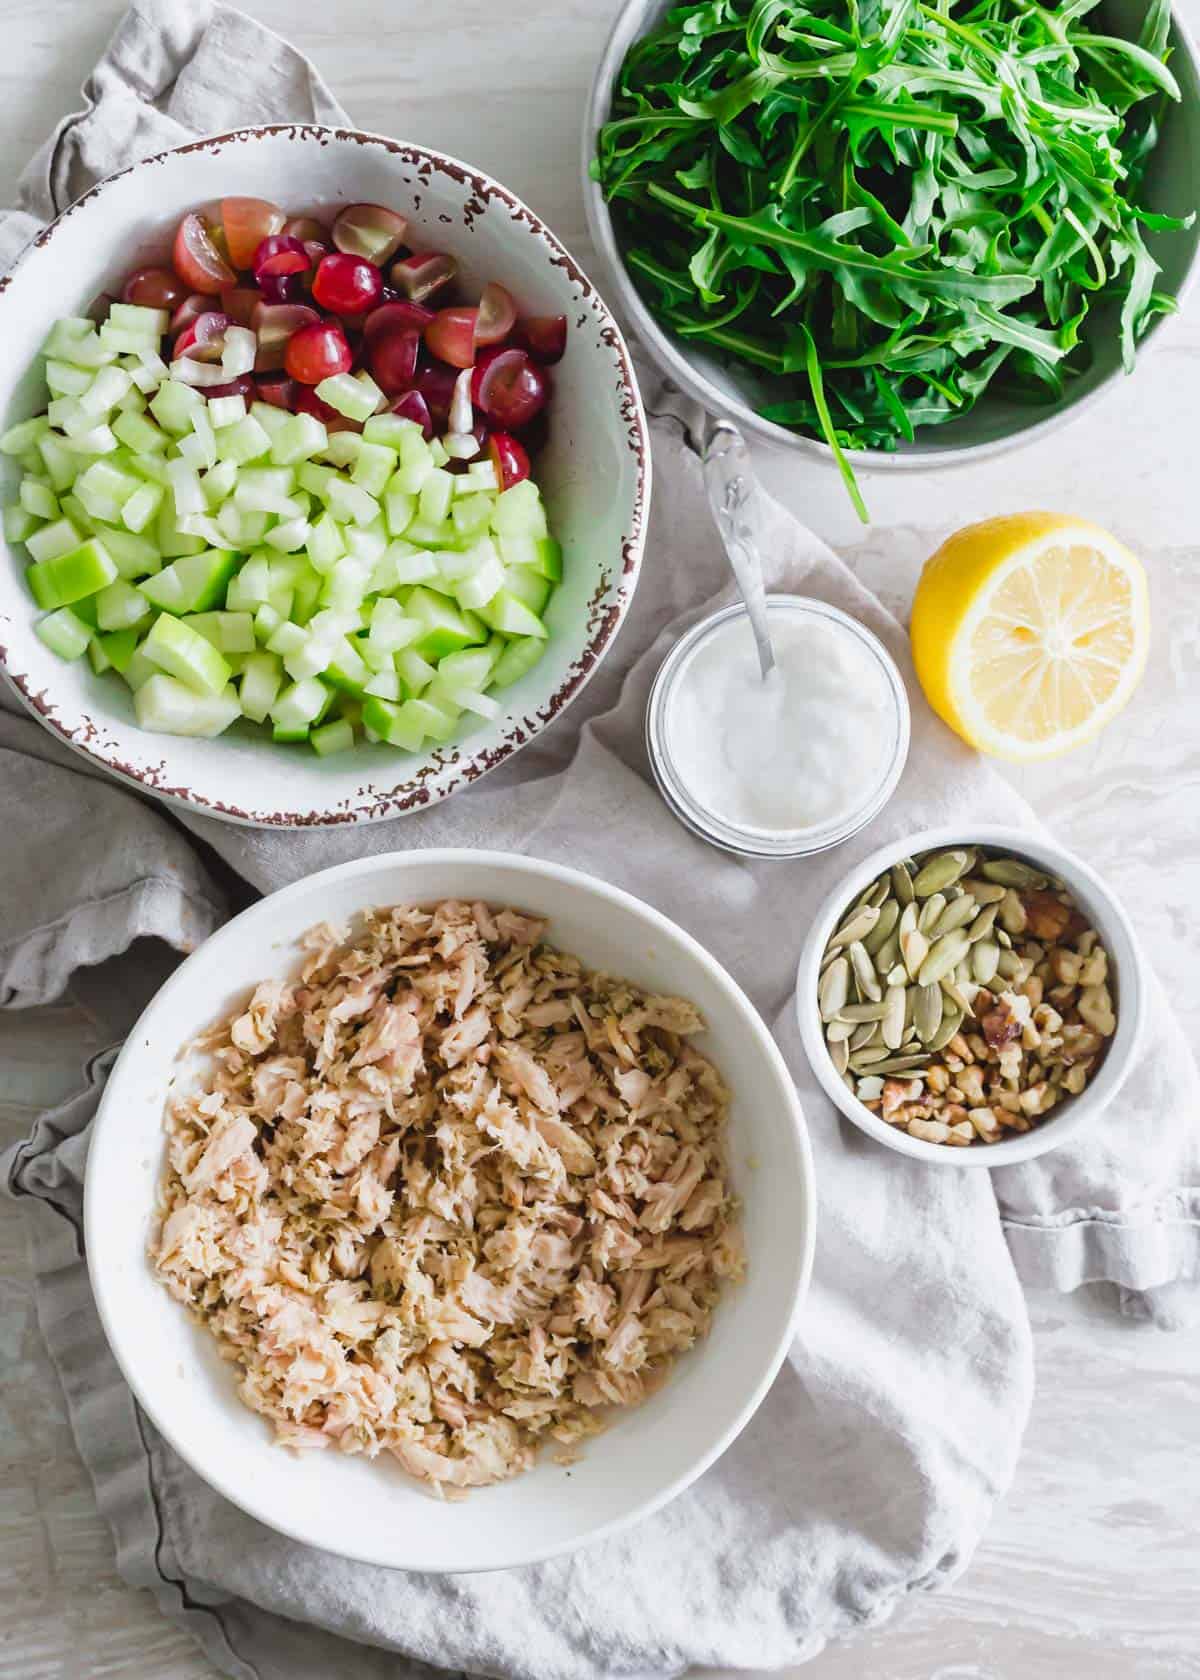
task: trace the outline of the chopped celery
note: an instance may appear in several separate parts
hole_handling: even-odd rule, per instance
[[[27,474],[22,479],[19,491],[19,503],[33,518],[49,522],[59,517],[60,509],[57,498],[46,482]]]
[[[508,589],[502,589],[480,611],[480,615],[487,625],[505,635],[547,639],[548,632],[538,615]]]
[[[229,395],[211,398],[208,403],[208,415],[214,430],[220,430],[233,425],[247,417],[248,411],[244,397],[238,392]]]
[[[123,413],[113,421],[112,428],[115,436],[138,455],[152,455],[166,450],[169,440],[165,432],[141,413]]]
[[[228,587],[237,570],[237,554],[231,551],[212,548],[195,555],[184,556],[163,567],[161,571],[137,585],[152,604],[170,613],[201,612],[225,605]]]
[[[388,412],[372,415],[365,423],[362,436],[366,443],[382,445],[397,454],[408,436],[420,437],[420,428],[415,421]]]
[[[139,646],[140,634],[137,629],[128,629],[95,636],[92,646],[100,648],[109,665],[121,675],[125,675]]]
[[[366,491],[348,481],[335,477],[328,484],[326,498],[328,510],[335,520],[343,524],[369,525],[379,516],[380,510],[378,500]]]
[[[156,619],[142,646],[145,656],[164,671],[195,691],[215,695],[223,692],[230,680],[230,668],[218,650],[204,637],[168,612],[163,612]]]
[[[385,404],[386,400],[382,391],[364,370],[355,375],[338,374],[321,381],[316,388],[316,395],[343,416],[355,421],[364,422]]]
[[[277,430],[270,442],[270,458],[279,466],[294,466],[325,450],[329,440],[325,425],[315,416],[305,413],[288,416],[287,422]]]
[[[274,723],[282,728],[290,730],[305,728],[318,718],[329,703],[329,694],[326,688],[315,676],[292,684],[282,690],[272,705],[270,714]]]
[[[419,493],[418,510],[421,520],[436,524],[445,521],[449,515],[454,485],[453,475],[442,469],[434,469],[426,478]]]
[[[360,446],[351,473],[352,482],[375,497],[381,496],[395,470],[395,454],[384,446],[360,441]]]
[[[540,616],[544,611],[554,585],[539,573],[530,568],[517,566],[505,568],[502,586],[532,612]]]
[[[253,617],[249,612],[231,611],[209,611],[186,616],[183,621],[225,655],[254,652],[257,646],[254,633]]]
[[[134,700],[135,713],[140,727],[155,732],[207,738],[218,736],[239,716],[240,706],[232,686],[216,693],[199,693],[165,672],[157,672],[144,678],[136,690]]]
[[[74,660],[85,654],[92,637],[92,630],[79,616],[64,606],[42,618],[35,625],[36,634],[52,651],[65,660]]]
[[[33,563],[26,570],[27,579],[37,604],[45,610],[73,604],[98,591],[117,577],[117,568],[101,541],[91,538],[66,553]]]
[[[27,541],[37,535],[38,521],[36,517],[18,503],[11,503],[4,509],[3,528],[6,540],[12,543]]]
[[[217,438],[217,451],[219,459],[241,465],[261,459],[272,447],[272,436],[252,413],[235,423],[222,429]]]
[[[498,496],[492,518],[493,529],[499,534],[545,537],[548,533],[544,506],[536,485],[531,479],[525,479]]]
[[[546,644],[541,640],[531,637],[518,637],[509,643],[494,664],[491,675],[491,686],[504,687],[518,680],[541,659]]]
[[[339,719],[312,730],[310,737],[312,747],[320,757],[352,749],[355,737],[352,725],[344,719]]]
[[[101,527],[100,536],[121,577],[134,578],[147,576],[160,570],[163,564],[159,547],[145,536],[120,529]]]
[[[141,590],[122,578],[117,578],[95,595],[98,629],[107,632],[136,627],[142,624],[151,616],[152,608]]]
[[[241,711],[255,722],[262,723],[270,711],[282,685],[283,677],[282,661],[276,655],[261,649],[247,656],[240,679],[239,690]]]
[[[30,533],[25,539],[29,553],[34,561],[42,561],[55,558],[78,547],[83,539],[70,519],[63,517]],[[6,509],[5,535],[11,540],[19,540],[10,529],[7,516],[11,509]]]

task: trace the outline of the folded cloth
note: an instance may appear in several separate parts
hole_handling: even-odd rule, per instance
[[[470,793],[392,825],[287,834],[234,828],[188,813],[177,818],[90,774],[31,722],[3,717],[3,788],[36,787],[64,879],[46,926],[30,908],[36,866],[24,859],[23,887],[0,870],[0,916],[18,937],[0,950],[0,981],[10,1002],[37,1002],[71,971],[152,932],[182,950],[221,919],[222,896],[180,835],[180,822],[259,892],[367,851],[476,843],[570,862],[636,892],[694,933],[736,975],[775,1030],[801,1095],[816,1151],[820,1213],[815,1274],[795,1345],[769,1398],[736,1444],[686,1495],[626,1533],[567,1559],[499,1575],[432,1578],[349,1564],[271,1533],[210,1491],[164,1443],[125,1388],[100,1330],[81,1257],[80,1211],[87,1136],[112,1053],[91,1065],[85,1089],[6,1156],[3,1176],[34,1216],[40,1321],[63,1381],[77,1439],[114,1532],[121,1571],[196,1635],[220,1669],[243,1680],[391,1680],[436,1666],[541,1680],[668,1675],[696,1664],[772,1668],[813,1656],[831,1636],[883,1619],[910,1593],[943,1585],[963,1569],[1013,1471],[1032,1391],[1030,1332],[1018,1276],[1068,1289],[1093,1276],[1120,1282],[1134,1311],[1151,1312],[1159,1285],[1177,1293],[1198,1268],[1197,1074],[1163,998],[1155,992],[1140,1070],[1083,1144],[1002,1174],[930,1169],[873,1145],[834,1112],[807,1068],[790,1016],[795,957],[812,914],[855,860],[880,842],[927,826],[1001,821],[1037,829],[1028,806],[932,717],[915,687],[903,630],[824,545],[774,502],[764,505],[771,588],[812,594],[850,611],[885,640],[909,681],[915,719],[911,757],[899,792],[869,832],[823,858],[761,865],[714,852],[676,823],[654,791],[641,728],[650,681],[666,651],[695,618],[730,598],[725,560],[708,518],[699,473],[668,395],[654,399],[655,496],[643,575],[630,619],[601,670],[564,719]],[[89,84],[90,110],[65,124],[23,185],[24,214],[42,217],[90,181],[192,127],[220,130],[266,115],[346,120],[313,70],[292,49],[235,12],[145,0],[129,14]],[[90,826],[104,803],[105,872],[98,876]],[[29,848],[32,830],[17,828],[3,845]]]

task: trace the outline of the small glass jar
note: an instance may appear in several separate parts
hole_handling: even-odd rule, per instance
[[[906,690],[898,669],[879,639],[847,614],[814,598],[775,594],[766,604],[773,620],[777,614],[804,614],[840,627],[867,651],[882,673],[887,703],[879,722],[886,735],[879,761],[879,775],[856,802],[830,821],[795,829],[760,828],[736,825],[705,805],[685,782],[671,747],[671,706],[679,682],[699,650],[732,619],[747,616],[744,604],[735,604],[700,622],[667,655],[653,683],[647,706],[646,739],[655,780],[668,806],[687,828],[722,850],[749,857],[779,859],[809,856],[833,848],[859,831],[879,813],[894,791],[903,770],[909,748],[910,714]]]

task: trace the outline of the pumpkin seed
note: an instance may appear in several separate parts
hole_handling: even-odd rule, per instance
[[[839,1074],[847,1073],[849,1062],[849,1045],[844,1041],[840,1040],[829,1043],[829,1051],[833,1064]]]
[[[1012,950],[1012,937],[1002,928],[994,927],[993,932],[996,940],[1003,950]]]
[[[852,1053],[869,1045],[877,1040],[879,1036],[879,1022],[865,1022],[856,1026],[848,1042]]]
[[[1023,966],[1021,960],[1011,948],[1002,948],[999,953],[997,965],[997,971],[1004,978],[1008,980],[1015,980],[1020,973]]]
[[[916,977],[922,985],[936,983],[949,974],[969,948],[969,941],[964,933],[957,931],[937,940],[929,949]]]
[[[941,987],[936,985],[916,987],[916,999],[913,1018],[917,1033],[923,1044],[928,1043],[936,1032],[942,1018],[943,1008]]]
[[[877,980],[871,959],[861,941],[855,941],[848,948],[848,954],[852,970],[860,993],[864,999],[876,1002],[882,998],[882,990]]]
[[[886,978],[888,986],[905,985],[908,980],[908,971],[902,962],[896,964],[887,974]]]
[[[931,1054],[942,1050],[961,1028],[965,1013],[954,1007],[944,1012],[941,1024],[926,1047]]]
[[[844,957],[839,956],[822,977],[818,991],[818,1001],[821,1020],[828,1022],[835,1018],[847,1001],[849,987],[850,965]]]
[[[953,1007],[961,1011],[963,1015],[973,1014],[971,1000],[961,987],[961,983],[957,978],[945,977],[939,983],[939,988],[950,1001]]]
[[[859,1100],[866,1102],[877,1100],[882,1096],[883,1082],[882,1077],[869,1075],[858,1080],[856,1091]]]
[[[924,1067],[928,1064],[928,1055],[923,1052],[910,1055],[893,1057],[885,1061],[876,1062],[871,1071],[878,1076],[894,1073],[911,1072]]]
[[[1003,898],[1006,888],[995,882],[973,878],[967,878],[961,884],[976,900],[978,904],[986,906],[998,902]]]
[[[886,1002],[881,1001],[865,1003],[845,1003],[838,1012],[838,1019],[854,1023],[873,1022],[881,1020],[886,1012]]]
[[[999,906],[997,902],[992,902],[983,907],[967,929],[967,936],[972,943],[990,934],[996,919]]]
[[[902,861],[893,865],[890,872],[892,889],[898,903],[903,907],[911,905],[914,898],[914,890],[912,877],[906,863]]]
[[[851,1093],[854,1094],[856,1081],[853,1075],[848,1070],[841,1075],[842,1082]]]
[[[977,941],[972,945],[971,962],[973,978],[981,985],[987,986],[995,976],[997,972],[1001,955],[1000,946],[993,940],[985,938]]]
[[[903,1041],[904,1034],[907,988],[899,986],[889,987],[885,1000],[886,1012],[881,1023],[881,1034],[883,1043],[890,1050],[898,1049]]]
[[[941,892],[935,892],[927,898],[921,908],[918,918],[918,930],[929,936],[936,925],[947,906],[947,900]]]
[[[879,952],[895,929],[900,915],[900,907],[894,898],[889,898],[879,906],[880,914],[875,926],[862,942],[868,953],[873,957]]]
[[[849,1040],[856,1029],[854,1022],[838,1019],[828,1024],[825,1029],[826,1040],[830,1045],[845,1040]]]
[[[830,943],[831,948],[843,947],[861,939],[874,928],[879,918],[879,910],[871,906],[864,905],[846,918],[831,938]]]
[[[1011,935],[1018,935],[1025,931],[1027,924],[1027,916],[1023,905],[1017,893],[1010,888],[1006,892],[1005,896],[998,909],[998,919],[1003,929]]]
[[[940,937],[978,919],[978,907],[971,896],[964,894],[948,904],[933,930],[935,936]]]
[[[910,979],[916,981],[923,964],[927,959],[930,949],[929,940],[915,927],[909,932],[901,935],[900,943],[904,964]]]
[[[900,940],[904,939],[905,934],[916,930],[918,925],[919,907],[914,903],[907,904],[902,912],[897,927],[897,934]]]
[[[1009,888],[1020,887],[1041,889],[1046,886],[1047,878],[1045,874],[1022,861],[1011,858],[997,858],[984,861],[981,873],[989,880]]]
[[[935,855],[922,866],[912,883],[914,895],[922,899],[942,891],[960,878],[969,866],[971,854],[965,850],[952,850]]]
[[[882,976],[886,975],[891,968],[895,966],[899,958],[899,937],[894,931],[884,941],[878,950],[873,955],[876,972]]]
[[[873,1068],[875,1064],[889,1058],[891,1053],[887,1047],[866,1047],[859,1051],[852,1053],[849,1059],[849,1066],[857,1073],[863,1073]]]

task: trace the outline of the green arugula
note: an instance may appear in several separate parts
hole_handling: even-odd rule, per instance
[[[1169,0],[1149,0],[1139,41],[1127,41],[1089,28],[1091,0],[695,0],[675,6],[627,55],[591,169],[610,202],[625,261],[653,311],[673,331],[771,376],[764,416],[826,441],[864,518],[847,451],[895,448],[921,428],[953,422],[990,392],[1032,402],[1055,402],[1087,364],[1086,319],[1097,302],[1117,298],[1123,363],[1130,368],[1140,336],[1174,302],[1154,285],[1159,270],[1142,234],[1187,227],[1193,219],[1146,212],[1135,202],[1166,102],[1181,96],[1168,62]]]

